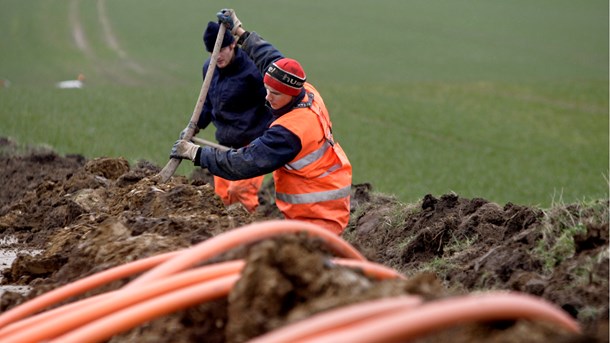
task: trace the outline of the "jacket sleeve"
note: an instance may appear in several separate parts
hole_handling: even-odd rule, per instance
[[[242,48],[253,61],[262,75],[264,75],[269,65],[279,59],[285,56],[271,44],[263,39],[255,32],[250,32],[242,45]]]
[[[266,130],[262,136],[254,140],[251,144],[239,149],[232,149],[224,152],[214,148],[206,147],[199,149],[195,160],[195,164],[207,169],[214,175],[230,180],[236,180],[245,179],[267,174],[279,168],[293,160],[302,148],[300,140],[294,133],[279,125],[276,125]]]
[[[206,99],[199,117],[198,123],[197,124],[198,128],[203,129],[207,128],[207,126],[211,123],[212,117],[211,107],[209,103],[209,100]]]

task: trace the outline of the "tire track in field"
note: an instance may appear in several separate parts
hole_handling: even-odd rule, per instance
[[[80,17],[78,14],[79,7],[78,6],[78,0],[72,0],[69,7],[69,17],[70,25],[72,29],[72,34],[76,45],[78,49],[82,51],[86,56],[92,58],[93,54],[86,38],[80,21]]]
[[[106,0],[97,0],[97,11],[99,20],[102,26],[103,31],[104,35],[104,39],[108,47],[115,52],[127,67],[141,75],[146,73],[145,69],[136,62],[130,59],[127,54],[120,46],[116,37],[113,32],[107,15],[106,8]]]
[[[140,85],[146,83],[139,78],[134,77],[124,71],[126,69],[139,75],[143,75],[147,74],[146,69],[128,57],[127,53],[121,48],[116,37],[113,33],[111,26],[106,13],[105,0],[98,0],[96,4],[96,9],[103,34],[103,39],[107,47],[117,55],[121,61],[119,65],[109,66],[108,62],[98,56],[92,48],[86,33],[83,27],[80,12],[80,0],[71,0],[69,8],[69,18],[73,39],[78,49],[84,54],[86,58],[92,61],[93,68],[98,72],[112,80],[111,82],[129,85]]]

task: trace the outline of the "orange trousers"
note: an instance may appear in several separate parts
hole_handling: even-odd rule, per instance
[[[350,197],[347,198],[303,204],[289,204],[276,198],[276,204],[280,210],[284,215],[286,219],[299,220],[312,223],[327,229],[340,236],[348,224],[350,216]]]
[[[214,182],[215,192],[222,200],[225,205],[228,205],[239,202],[251,213],[255,211],[259,204],[258,197],[258,192],[262,185],[264,179],[264,175],[253,178],[233,181],[224,179],[214,175]]]

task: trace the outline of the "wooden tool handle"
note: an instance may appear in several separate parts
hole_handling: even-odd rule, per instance
[[[213,142],[203,139],[197,137],[193,137],[192,136],[191,141],[199,145],[203,145],[208,146],[224,151],[230,150],[230,148]]]
[[[196,105],[187,128],[186,134],[183,139],[189,141],[193,137],[196,126],[207,95],[213,74],[215,69],[218,56],[226,29],[225,25],[220,25],[211,57],[208,69],[206,73]],[[180,164],[181,159],[171,158],[170,159],[164,168],[157,175],[162,183],[167,182],[173,175]]]

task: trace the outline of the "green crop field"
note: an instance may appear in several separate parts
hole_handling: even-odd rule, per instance
[[[165,166],[171,146],[192,115],[202,83],[201,64],[207,56],[202,43],[202,31],[222,6],[234,7],[245,28],[256,31],[287,55],[300,61],[330,110],[335,136],[349,155],[354,171],[353,183],[371,182],[375,191],[394,195],[406,202],[415,202],[428,193],[438,196],[452,191],[463,197],[481,197],[494,202],[549,206],[553,203],[608,198],[609,143],[608,76],[608,1],[596,0],[579,1],[557,0],[436,0],[324,1],[302,2],[281,0],[231,1],[229,6],[203,1],[105,0],[0,0],[0,79],[5,80],[0,92],[0,136],[9,137],[22,144],[50,146],[60,154],[82,154],[88,158],[123,156],[133,163],[143,159]],[[73,79],[81,72],[86,78],[83,89],[57,89],[56,82]],[[193,169],[192,163],[182,162],[177,174],[188,175]],[[212,141],[213,127],[199,134]]]

